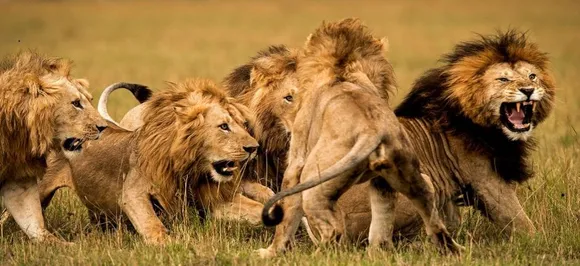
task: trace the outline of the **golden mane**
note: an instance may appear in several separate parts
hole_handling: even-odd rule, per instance
[[[54,138],[55,131],[54,120],[54,111],[63,92],[56,86],[51,86],[62,78],[68,79],[71,65],[71,61],[55,58],[47,58],[35,52],[28,51],[3,59],[0,65],[0,99],[2,99],[0,113],[0,155],[5,164],[9,162],[3,158],[11,158],[12,162],[17,164],[24,163],[28,160],[45,156],[56,144]],[[50,74],[54,75],[50,78],[44,78]]]
[[[363,72],[376,87],[380,96],[386,99],[396,86],[393,68],[383,55],[386,49],[383,41],[372,36],[368,28],[357,19],[350,18],[334,23],[324,23],[310,35],[299,59],[299,68],[301,84],[308,84],[322,80],[328,83],[336,81],[346,81],[358,83],[351,75],[356,72]]]
[[[226,91],[211,81],[203,79],[190,79],[179,83],[170,83],[168,88],[162,91],[154,93],[143,112],[143,126],[137,130],[138,163],[141,174],[148,177],[153,183],[158,194],[155,195],[165,209],[169,210],[173,206],[180,206],[171,203],[175,200],[182,199],[180,193],[184,191],[194,197],[204,197],[197,198],[204,207],[208,207],[212,202],[222,202],[222,199],[231,197],[239,184],[239,176],[235,177],[232,181],[219,184],[219,189],[214,181],[211,181],[202,163],[204,159],[204,142],[211,137],[203,129],[203,114],[211,104],[218,104],[228,111],[234,120],[241,125],[250,120],[243,106],[235,103],[232,98],[227,95]],[[202,193],[206,191],[216,191],[213,193]],[[192,187],[197,191],[187,191]],[[219,197],[219,201],[211,197]]]

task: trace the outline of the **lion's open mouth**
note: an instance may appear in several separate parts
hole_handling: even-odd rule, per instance
[[[214,169],[219,175],[226,176],[231,176],[235,173],[234,172],[238,167],[236,166],[234,161],[221,160],[221,161],[216,162],[212,163],[212,165]]]
[[[532,119],[537,103],[536,101],[524,101],[520,102],[503,102],[500,108],[500,112],[501,120],[506,127],[510,130],[516,132],[524,132],[530,130],[531,126]]]
[[[63,148],[68,151],[81,151],[84,140],[76,138],[67,138],[63,143]]]

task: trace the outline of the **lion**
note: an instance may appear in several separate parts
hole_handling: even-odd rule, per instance
[[[63,184],[71,184],[89,211],[91,220],[96,223],[115,221],[119,216],[126,217],[148,244],[164,244],[167,240],[167,230],[156,214],[160,212],[173,217],[189,203],[201,211],[208,211],[216,217],[232,216],[240,203],[250,210],[239,219],[245,219],[257,224],[260,220],[261,203],[240,197],[237,188],[244,163],[254,157],[258,147],[257,141],[249,135],[245,126],[252,123],[252,117],[243,105],[238,104],[213,82],[201,79],[191,79],[178,83],[171,83],[168,89],[153,94],[143,110],[143,125],[134,131],[128,131],[109,122],[109,129],[103,133],[102,140],[86,147],[84,153],[71,160],[68,168],[58,158],[50,163],[55,167],[45,179],[54,183],[44,183],[44,190],[39,194],[49,196]]]
[[[65,159],[72,159],[80,155],[86,145],[85,141],[98,139],[106,124],[89,102],[91,97],[87,90],[88,81],[81,79],[73,79],[70,74],[71,61],[58,58],[48,58],[35,52],[22,52],[15,56],[7,58],[0,63],[0,97],[2,101],[0,111],[0,177],[0,195],[7,212],[11,214],[19,226],[32,241],[59,240],[46,230],[38,196],[37,181],[45,174],[47,157],[51,153],[56,152],[61,153]]]
[[[279,190],[286,167],[286,156],[290,139],[289,122],[285,121],[284,113],[292,106],[294,97],[299,89],[297,82],[296,69],[298,50],[289,48],[284,45],[274,45],[257,53],[250,62],[235,69],[225,78],[223,83],[233,97],[238,99],[256,115],[255,125],[252,130],[260,145],[260,151],[257,156],[256,160],[252,161],[245,174],[248,180],[256,180],[260,183],[252,182],[243,183],[247,186],[259,187],[255,191],[264,190],[256,183],[266,185],[275,191]],[[416,219],[417,214],[413,211],[412,203],[402,195],[398,194],[395,216],[394,232],[398,235],[412,237],[421,229],[419,216],[419,228],[413,223]],[[346,218],[346,231],[352,241],[357,241],[356,237],[366,238],[368,232],[363,234],[361,228],[368,227],[368,220],[359,222],[358,216],[370,217],[370,213],[367,213],[368,197],[357,197],[356,201],[362,206],[360,214],[356,209],[349,209]],[[394,90],[394,84],[385,83],[379,88],[388,92]],[[351,189],[358,191],[365,188],[366,184],[356,185]],[[130,112],[123,119],[129,124],[133,123]],[[318,242],[312,233],[308,230],[309,235],[313,241]],[[304,226],[309,229],[307,220],[303,219]],[[338,205],[342,204],[343,195],[339,200]],[[256,193],[265,197],[268,193]],[[346,194],[352,194],[350,189]],[[245,191],[251,190],[246,187]]]
[[[458,224],[460,219],[458,206],[473,206],[508,235],[518,232],[532,235],[536,230],[534,224],[526,214],[516,194],[517,185],[533,177],[529,161],[529,154],[534,145],[532,132],[548,115],[552,108],[555,95],[555,83],[549,68],[547,54],[541,51],[536,44],[529,41],[525,33],[511,30],[457,44],[453,51],[442,58],[443,65],[428,71],[416,81],[410,92],[395,111],[408,135],[421,163],[421,171],[431,177],[438,200],[437,204],[448,224]],[[347,215],[346,223],[350,226],[348,234],[354,237],[364,235],[368,230],[371,211],[368,201],[360,200],[359,195],[368,189],[364,184],[345,193],[338,204]],[[410,231],[418,232],[420,228],[417,215],[409,215],[407,222]],[[409,205],[398,202],[396,208],[408,209]]]
[[[100,114],[108,121],[126,130],[133,131],[141,127],[143,124],[142,114],[147,105],[153,91],[146,86],[140,84],[123,82],[119,82],[111,85],[104,89],[99,100],[98,109]],[[259,223],[255,218],[254,210],[256,206],[254,200],[264,204],[274,193],[271,189],[257,182],[258,178],[255,176],[255,159],[246,162],[245,169],[241,174],[240,195],[234,197],[239,200],[235,203],[237,210],[231,209],[231,205],[224,205],[214,208],[213,213],[224,213],[217,218],[229,220],[238,220],[245,217],[252,217],[251,223]],[[122,120],[118,123],[109,115],[107,107],[108,99],[111,93],[119,89],[125,89],[131,92],[140,104],[131,109],[123,116]],[[246,123],[246,127],[253,136],[254,128],[254,123]],[[258,150],[256,158],[263,158]],[[244,101],[237,99],[236,101],[244,105]],[[232,90],[225,89],[229,92]]]
[[[246,64],[235,69],[224,79],[223,84],[233,97],[249,108],[256,118],[252,131],[260,144],[261,149],[256,158],[249,166],[246,179],[254,181],[245,183],[246,187],[252,185],[256,188],[258,183],[266,185],[277,192],[281,185],[285,165],[290,133],[288,129],[291,123],[284,115],[293,104],[294,96],[298,89],[296,74],[296,65],[298,53],[298,49],[291,49],[283,45],[275,45],[261,51]],[[257,195],[266,196],[266,200],[273,196],[266,192],[262,192]],[[263,191],[260,187],[256,189],[246,188],[245,190]]]
[[[308,39],[298,58],[297,73],[299,88],[294,106],[285,116],[291,123],[289,130],[291,134],[288,157],[288,166],[285,171],[282,186],[284,190],[277,194],[266,203],[261,217],[265,225],[278,225],[272,244],[267,248],[258,250],[260,257],[271,257],[285,250],[303,215],[307,217],[310,230],[324,244],[344,236],[344,220],[336,200],[353,184],[370,180],[371,188],[368,192],[372,208],[371,228],[369,232],[369,241],[371,248],[392,245],[394,215],[395,191],[402,193],[411,200],[423,219],[427,232],[443,252],[458,252],[462,249],[449,234],[435,207],[434,190],[428,181],[419,171],[419,162],[409,146],[409,140],[388,104],[388,90],[378,89],[395,85],[393,69],[384,56],[384,42],[373,37],[365,26],[357,19],[346,19],[336,23],[323,23]],[[270,207],[283,198],[282,207],[277,204],[271,213]]]

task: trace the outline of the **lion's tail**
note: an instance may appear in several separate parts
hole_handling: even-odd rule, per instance
[[[152,91],[146,86],[138,84],[133,83],[119,82],[120,83],[115,83],[105,88],[100,97],[97,108],[100,115],[106,120],[118,126],[120,125],[109,115],[107,108],[107,104],[109,96],[112,92],[118,89],[123,88],[128,89],[141,104],[146,101],[152,96]]]
[[[356,166],[370,155],[370,153],[374,151],[380,143],[380,139],[373,135],[366,135],[359,138],[351,150],[335,164],[329,167],[320,173],[318,179],[299,184],[293,187],[280,192],[270,198],[264,206],[262,214],[262,220],[265,226],[274,226],[278,224],[282,221],[284,214],[283,208],[274,203],[286,197],[303,191],[312,188],[332,179],[344,172]],[[316,179],[314,178],[310,178],[305,180]],[[274,209],[270,212],[273,205]]]

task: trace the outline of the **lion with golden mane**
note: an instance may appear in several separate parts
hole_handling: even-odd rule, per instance
[[[24,52],[4,60],[0,65],[0,97],[1,101],[0,116],[0,195],[6,209],[14,218],[21,229],[34,241],[42,241],[48,239],[57,240],[54,236],[46,230],[38,196],[37,179],[42,179],[47,167],[47,156],[51,153],[59,153],[68,160],[79,155],[86,145],[84,141],[97,139],[107,125],[90,104],[91,95],[85,90],[89,83],[83,79],[74,79],[70,76],[71,62],[65,59],[47,58],[33,52]]]
[[[189,204],[193,204],[199,211],[209,211],[213,216],[245,219],[257,224],[262,204],[241,196],[237,192],[241,172],[246,161],[254,157],[259,144],[249,134],[246,127],[253,122],[247,108],[233,101],[224,90],[207,80],[196,79],[170,85],[168,89],[153,94],[142,112],[143,125],[134,131],[129,131],[110,123],[110,128],[104,132],[102,140],[87,147],[82,155],[76,157],[68,164],[59,159],[51,162],[51,169],[41,187],[41,199],[48,200],[57,188],[71,185],[89,210],[91,220],[99,223],[115,221],[120,214],[128,218],[139,234],[143,236],[147,243],[160,244],[166,242],[167,232],[157,213],[173,216]],[[239,214],[238,205],[244,205],[246,212]]]
[[[308,39],[297,60],[298,91],[292,108],[283,116],[282,121],[287,121],[291,135],[288,157],[288,166],[284,174],[282,185],[283,190],[265,204],[262,216],[265,225],[277,225],[273,242],[268,248],[259,250],[260,256],[270,257],[286,249],[303,215],[307,218],[310,231],[324,243],[338,239],[345,234],[344,218],[336,200],[355,183],[370,181],[368,193],[372,207],[372,214],[369,240],[371,247],[392,246],[394,215],[395,191],[400,192],[411,200],[421,216],[429,234],[442,251],[458,252],[461,248],[450,236],[435,207],[433,187],[419,171],[419,162],[410,148],[409,140],[397,119],[387,104],[389,89],[395,86],[393,69],[383,54],[385,49],[383,41],[373,37],[365,26],[355,19],[346,19],[336,23],[324,23]],[[283,198],[282,207],[274,204]]]

